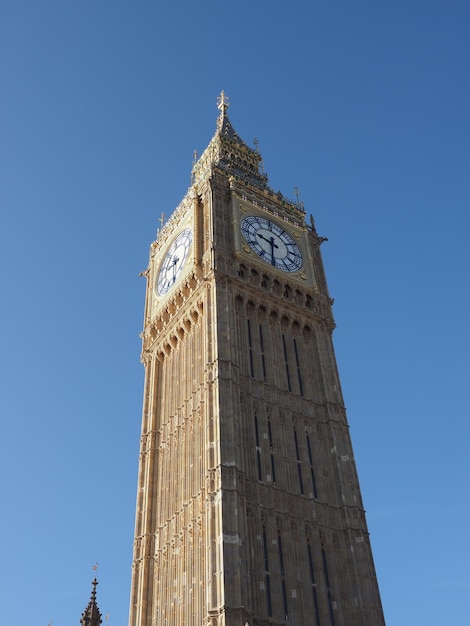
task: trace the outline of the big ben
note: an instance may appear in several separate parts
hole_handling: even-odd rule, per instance
[[[235,131],[227,115],[228,101],[222,91],[215,135],[193,167],[191,186],[150,247],[142,347],[145,378],[129,626],[384,626],[384,619],[332,341],[335,324],[320,251],[324,239],[317,234],[312,217],[307,223],[303,205],[273,191],[263,170],[259,151],[248,146]]]

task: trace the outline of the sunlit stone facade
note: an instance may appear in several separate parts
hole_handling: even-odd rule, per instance
[[[147,282],[142,358],[145,368],[145,380],[130,614],[130,626],[383,626],[384,620],[332,342],[334,323],[320,252],[321,239],[311,218],[307,225],[303,206],[271,191],[257,150],[250,149],[235,132],[227,116],[227,99],[221,94],[216,134],[194,167],[192,185],[151,246]]]

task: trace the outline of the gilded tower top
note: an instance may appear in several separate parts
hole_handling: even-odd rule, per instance
[[[217,120],[216,132],[208,146],[200,158],[193,166],[193,180],[196,184],[207,177],[212,167],[216,166],[229,175],[260,189],[267,188],[267,176],[261,170],[261,156],[257,151],[251,148],[242,140],[233,127],[227,114],[229,103],[227,96],[223,90],[218,99],[219,116]]]
[[[278,202],[285,206],[290,214],[295,214],[296,219],[303,220],[305,216],[303,204],[300,200],[294,201],[286,199],[280,192],[275,192],[268,186],[268,178],[264,170],[262,159],[256,138],[254,148],[249,147],[241,138],[233,127],[228,116],[229,100],[224,90],[220,92],[217,103],[219,114],[216,125],[216,131],[209,144],[199,159],[195,158],[192,170],[192,182],[197,186],[209,178],[214,170],[218,170],[247,190],[251,188],[254,192],[261,193],[265,196],[276,197]]]

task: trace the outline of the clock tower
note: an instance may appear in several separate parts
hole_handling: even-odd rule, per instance
[[[334,322],[320,251],[323,238],[317,235],[312,218],[307,225],[303,205],[272,191],[262,169],[260,152],[247,146],[236,133],[227,115],[228,102],[222,91],[216,133],[193,168],[191,188],[151,244],[147,283],[142,354],[145,378],[129,626],[384,626],[384,620],[332,341]]]

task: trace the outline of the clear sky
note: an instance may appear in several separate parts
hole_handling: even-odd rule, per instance
[[[203,151],[215,131],[217,96],[223,88],[230,98],[229,118],[247,144],[257,137],[271,186],[292,198],[296,185],[320,235],[328,237],[323,252],[336,319],[335,344],[386,618],[388,626],[470,624],[469,526],[469,288],[470,4],[465,0],[365,0],[217,1],[3,0],[0,9],[0,282],[1,286],[0,363],[0,476],[3,513],[0,520],[2,623],[65,626],[77,624],[90,596],[93,564],[98,561],[98,603],[103,614],[110,613],[109,626],[127,625],[143,378],[139,357],[144,298],[144,270],[162,211],[168,217],[187,191],[194,150]]]

